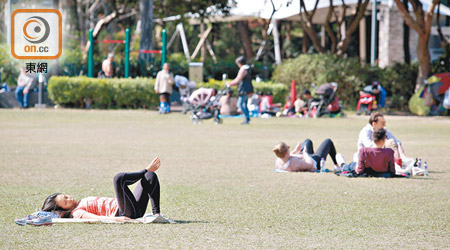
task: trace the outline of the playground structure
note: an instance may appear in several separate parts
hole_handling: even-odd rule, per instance
[[[125,32],[125,40],[94,40],[93,35],[93,29],[89,29],[89,40],[90,44],[88,54],[88,77],[94,77],[94,47],[95,43],[119,43],[125,45],[124,54],[124,78],[129,78],[129,66],[130,44],[130,29],[126,27]],[[167,44],[166,46],[167,36],[165,28],[162,32],[162,50],[140,50],[139,53],[157,54],[161,54],[161,69],[163,65],[167,60]]]

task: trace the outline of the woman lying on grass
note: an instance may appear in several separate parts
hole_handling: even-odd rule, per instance
[[[280,144],[276,145],[273,151],[276,154],[277,158],[275,163],[276,169],[283,170],[291,172],[297,172],[301,171],[308,172],[315,172],[320,169],[319,163],[322,158],[326,158],[329,153],[332,160],[337,167],[338,165],[336,159],[336,151],[335,147],[333,143],[330,139],[325,139],[314,154],[313,145],[312,140],[308,139],[302,143],[298,143],[294,150],[295,151],[290,152],[289,147],[286,143],[282,142]]]
[[[145,213],[149,200],[151,200],[152,206],[152,210],[155,215],[160,213],[160,186],[157,176],[154,172],[160,167],[160,160],[157,156],[147,168],[139,172],[118,173],[114,178],[114,186],[116,198],[96,197],[88,197],[78,201],[74,200],[72,196],[59,193],[52,194],[44,202],[42,209],[44,211],[56,213],[61,218],[71,218],[94,219],[108,220],[118,222],[122,222],[126,220],[142,217]],[[132,193],[127,186],[139,182]]]

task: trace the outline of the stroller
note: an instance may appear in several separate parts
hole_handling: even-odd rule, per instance
[[[215,124],[220,124],[222,123],[222,119],[220,117],[220,108],[218,104],[219,101],[222,96],[226,95],[226,94],[228,87],[225,85],[216,95],[209,100],[207,101],[206,105],[193,105],[193,107],[191,111],[191,115],[192,123],[194,124],[198,124],[202,122],[202,120],[210,119],[213,118]]]
[[[367,115],[371,114],[370,113],[378,108],[383,108],[385,104],[386,92],[386,90],[382,87],[380,83],[376,81],[375,81],[370,85],[364,87],[363,91],[360,91],[360,98],[359,98],[356,110],[356,115],[360,115],[363,112]]]
[[[341,117],[344,117],[344,113],[342,108],[340,104],[339,105],[339,100],[336,94],[338,84],[335,82],[330,83],[326,83],[321,85],[316,89],[315,94],[320,96],[320,98],[313,99],[308,109],[307,117],[321,117],[328,114],[331,118],[341,113]],[[315,87],[314,83],[312,87]]]

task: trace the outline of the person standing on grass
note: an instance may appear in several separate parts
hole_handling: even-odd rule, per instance
[[[157,75],[154,87],[156,94],[159,94],[160,99],[159,112],[161,114],[169,113],[170,111],[170,95],[172,92],[172,86],[174,83],[174,79],[172,73],[170,73],[170,66],[167,62],[163,66],[163,70],[159,71]]]
[[[306,139],[303,143],[298,143],[294,150],[290,152],[289,147],[286,143],[282,142],[275,146],[273,151],[277,157],[275,164],[276,169],[280,170],[284,170],[290,172],[315,172],[320,169],[319,163],[322,158],[326,158],[328,154],[336,166],[338,166],[336,158],[336,149],[331,139],[324,140],[314,154],[313,144],[310,139]]]
[[[240,56],[235,61],[237,65],[240,69],[235,79],[231,82],[227,82],[227,86],[229,87],[233,86],[238,85],[237,92],[238,90],[238,99],[237,104],[245,116],[245,121],[240,124],[248,125],[250,121],[250,115],[247,104],[249,96],[253,93],[253,87],[251,79],[251,71],[250,67],[246,62],[244,57]]]
[[[149,165],[148,167],[138,172],[127,172],[117,174],[114,178],[114,186],[116,198],[98,197],[88,197],[81,200],[77,201],[70,195],[59,193],[55,193],[49,196],[45,201],[42,207],[42,211],[56,213],[59,218],[68,218],[99,219],[120,222],[131,219],[135,219],[141,217],[145,214],[149,200],[151,201],[153,215],[160,215],[160,185],[155,171],[160,167],[161,161],[157,156]],[[133,192],[127,186],[138,183]]]

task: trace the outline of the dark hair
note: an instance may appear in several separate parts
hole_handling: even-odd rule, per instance
[[[225,93],[230,94],[230,97],[232,95],[234,91],[232,90],[234,89],[227,89],[227,92]]]
[[[218,92],[219,91],[215,88],[213,88],[213,89],[215,96]]]
[[[47,197],[45,200],[41,210],[43,211],[50,212],[57,214],[59,218],[71,218],[71,211],[72,213],[73,208],[69,210],[66,210],[62,208],[57,205],[55,200],[58,195],[62,193],[54,193]]]
[[[375,141],[373,142],[377,142],[386,138],[386,130],[382,128],[383,129],[379,129],[373,132],[372,137],[372,139]]]
[[[380,117],[384,117],[383,114],[382,114],[378,112],[374,112],[372,113],[371,114],[371,115],[369,119],[369,124],[373,125],[371,124],[374,122],[378,122],[378,120]]]
[[[303,95],[308,95],[306,94],[311,95],[311,92],[309,90],[305,90],[303,93],[305,94]]]
[[[245,58],[243,57],[245,56],[240,56],[235,60],[236,64],[239,64],[244,65],[246,62]]]
[[[257,95],[263,95],[263,93],[260,89],[257,93]]]

